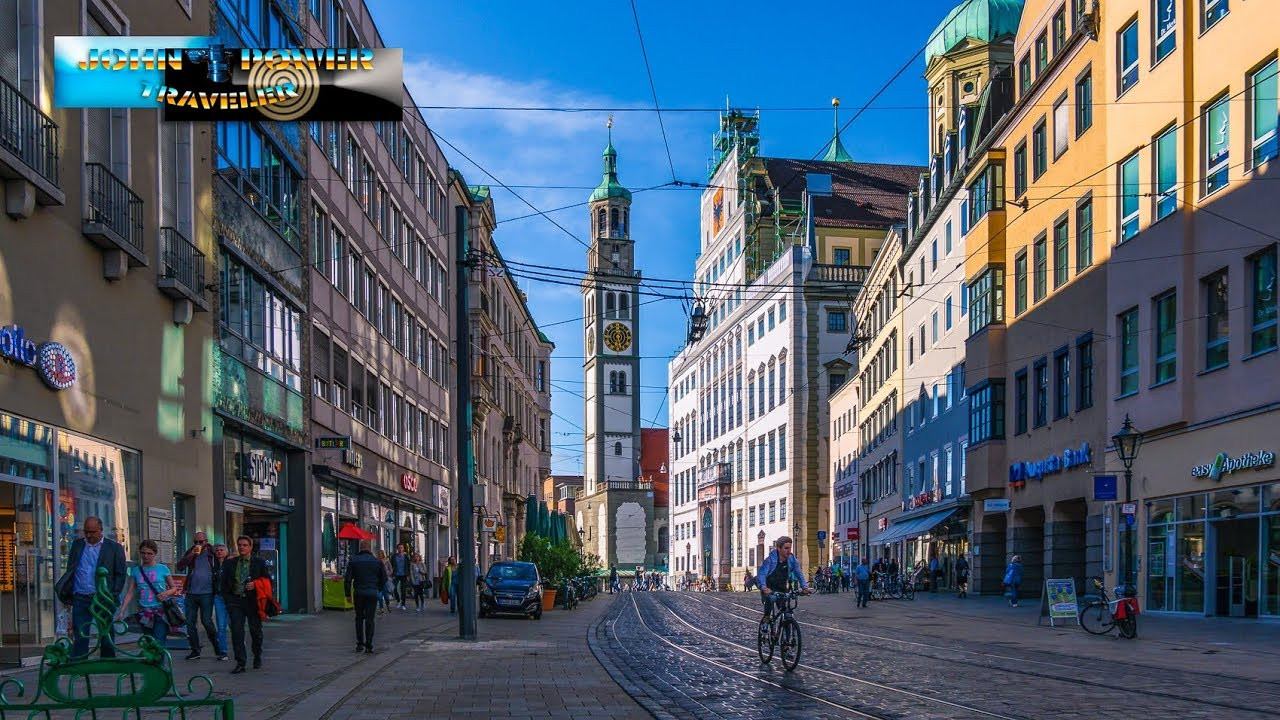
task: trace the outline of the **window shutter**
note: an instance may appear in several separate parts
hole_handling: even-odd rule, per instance
[[[328,336],[318,331],[313,331],[313,351],[312,360],[313,376],[328,383],[330,376],[330,340]]]
[[[349,383],[349,365],[348,352],[335,345],[332,351],[332,360],[333,382],[337,385],[344,387],[348,387]]]

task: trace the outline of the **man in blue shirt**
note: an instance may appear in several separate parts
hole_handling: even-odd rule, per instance
[[[871,575],[868,558],[862,557],[860,564],[853,570],[856,581],[857,589],[856,606],[862,608],[867,607],[867,603],[870,595],[870,579]]]
[[[772,602],[771,595],[776,592],[785,593],[789,591],[791,578],[797,579],[805,595],[810,594],[800,563],[792,552],[793,541],[790,537],[784,536],[775,540],[775,546],[758,570],[756,581],[761,590],[766,620],[771,613]]]
[[[74,540],[70,551],[66,570],[55,586],[55,592],[62,603],[71,607],[71,635],[73,639],[72,657],[85,657],[89,651],[89,633],[93,620],[90,609],[96,590],[96,570],[101,567],[107,569],[107,586],[114,597],[119,598],[125,583],[127,570],[123,546],[104,536],[101,518],[90,516],[83,522],[84,537]],[[115,657],[115,650],[112,640],[103,638],[100,655],[105,658]]]
[[[187,632],[190,648],[187,660],[199,659],[201,655],[201,645],[197,621],[202,623],[219,660],[226,660],[227,656],[224,647],[220,644],[216,625],[214,621],[214,569],[216,562],[213,548],[207,543],[207,535],[203,532],[195,532],[194,545],[175,563],[178,572],[187,571],[184,587],[184,607],[187,617]]]

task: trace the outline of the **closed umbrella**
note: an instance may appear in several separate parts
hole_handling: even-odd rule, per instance
[[[537,500],[535,496],[531,496],[526,500],[525,529],[526,533],[536,533],[537,529],[537,519],[538,515]]]
[[[550,538],[550,526],[549,509],[545,502],[540,502],[539,507],[538,534],[546,538]]]

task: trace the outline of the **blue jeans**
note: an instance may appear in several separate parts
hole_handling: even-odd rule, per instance
[[[866,607],[870,594],[870,580],[857,579],[857,594],[856,603],[858,607]]]
[[[186,595],[184,601],[184,609],[187,616],[186,632],[191,650],[197,652],[201,649],[198,622],[202,624],[210,640],[215,646],[215,654],[223,654],[223,646],[217,643],[217,632],[213,617],[214,609],[212,593],[197,593]]]
[[[89,631],[94,622],[90,610],[94,595],[90,594],[75,594],[73,600],[71,618],[71,633],[73,639],[72,657],[79,658],[86,656],[89,652]],[[102,639],[100,657],[111,658],[115,657],[115,648],[110,639]]]
[[[225,602],[221,594],[215,594],[213,603],[216,619],[217,628],[218,646],[223,654],[226,654],[228,650],[228,631],[230,623],[229,616]]]
[[[458,601],[457,597],[458,589],[458,584],[456,583],[451,583],[449,591],[449,606],[451,614],[455,612],[458,606]]]
[[[152,627],[149,629],[144,628],[147,632],[161,647],[165,647],[169,630],[169,626],[162,611],[153,616],[152,623]]]

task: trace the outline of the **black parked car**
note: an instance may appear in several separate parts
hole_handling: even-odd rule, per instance
[[[537,567],[531,562],[495,562],[481,581],[479,613],[481,618],[493,614],[515,614],[529,616],[540,620],[542,615],[542,593],[541,580]]]

